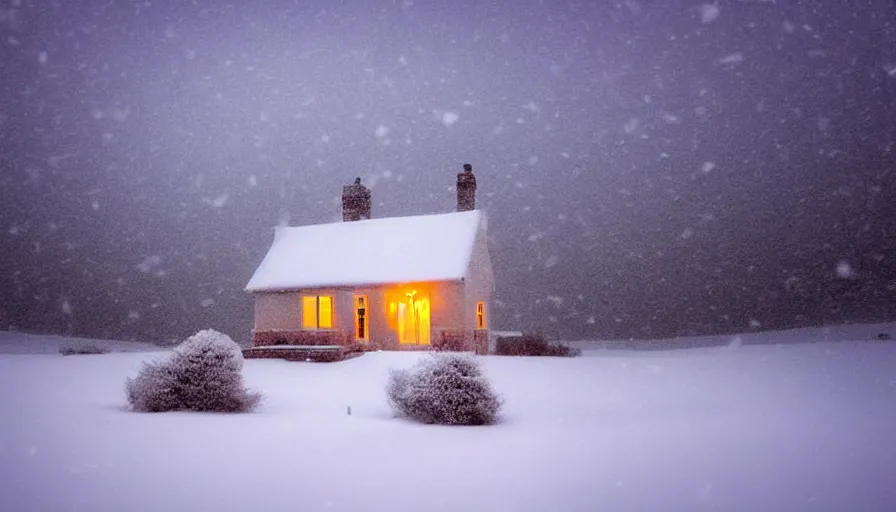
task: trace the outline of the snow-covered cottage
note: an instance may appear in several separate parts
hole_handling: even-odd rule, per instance
[[[475,209],[476,183],[469,164],[457,177],[457,212],[380,219],[370,218],[370,191],[359,182],[343,187],[343,222],[307,226],[275,228],[274,241],[245,289],[254,295],[255,309],[252,347],[244,351],[246,357],[283,357],[289,359],[339,359],[349,351],[377,349],[391,350],[440,348],[487,353],[490,307],[494,284],[486,233],[487,223],[483,212]]]

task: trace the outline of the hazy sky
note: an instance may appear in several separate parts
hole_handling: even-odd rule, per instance
[[[458,2],[293,1],[243,2],[5,0],[0,7],[0,328],[152,340],[176,340],[210,326],[246,342],[252,325],[252,301],[243,288],[271,242],[272,226],[340,220],[340,188],[358,176],[372,189],[374,217],[451,211],[454,180],[464,162],[472,163],[478,179],[477,205],[487,211],[497,286],[493,328],[536,329],[561,337],[645,337],[783,327],[831,322],[894,319],[896,307],[896,3],[890,0],[798,1],[794,0]]]

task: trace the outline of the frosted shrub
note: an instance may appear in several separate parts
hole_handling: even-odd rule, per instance
[[[128,401],[135,410],[147,412],[182,410],[224,412],[247,412],[256,408],[262,396],[244,388],[241,374],[243,359],[239,346],[228,336],[213,330],[203,330],[192,336],[175,348],[171,357],[165,361],[158,361],[145,364],[136,378],[126,380],[126,390]]]
[[[390,404],[398,414],[428,424],[463,425],[481,425],[494,423],[502,401],[492,389],[490,383],[483,374],[478,361],[468,354],[438,353],[418,362],[414,367],[404,370],[391,370],[386,392]]]
[[[541,356],[574,357],[581,355],[581,350],[557,343],[548,341],[543,335],[537,334],[525,334],[521,336],[497,337],[495,354],[500,355],[523,356]]]
[[[74,346],[60,347],[58,352],[62,355],[95,355],[108,353],[107,349],[98,347],[94,345],[86,345],[82,346]]]
[[[153,361],[145,364],[135,379],[128,378],[126,382],[126,392],[128,401],[134,410],[145,412],[162,412],[180,409],[175,375],[168,362]]]

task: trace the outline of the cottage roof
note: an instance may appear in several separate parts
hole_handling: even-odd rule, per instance
[[[485,227],[484,216],[479,210],[441,214],[372,219],[295,227],[277,227],[272,245],[247,285],[246,290],[251,292],[337,286],[352,286],[411,282],[457,280],[464,277],[468,268],[478,230]]]

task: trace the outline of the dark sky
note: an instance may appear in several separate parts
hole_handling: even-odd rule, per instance
[[[318,223],[340,219],[339,193],[357,175],[372,188],[374,217],[450,211],[454,205],[453,183],[464,162],[473,164],[479,183],[478,205],[487,211],[497,286],[493,328],[536,329],[563,338],[668,336],[896,318],[896,3],[890,0],[542,1],[389,2],[316,0],[252,2],[4,0],[0,6],[0,328],[167,342],[211,326],[245,342],[251,329],[252,303],[243,288],[271,242],[273,225]]]

